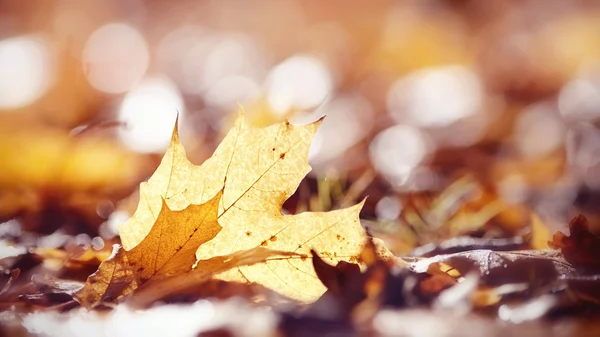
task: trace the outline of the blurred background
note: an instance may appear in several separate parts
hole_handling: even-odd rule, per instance
[[[115,236],[115,228],[135,210],[137,185],[154,171],[169,141],[175,117],[179,112],[182,138],[192,162],[199,164],[209,157],[235,118],[240,104],[253,124],[263,127],[286,119],[303,124],[327,116],[314,141],[310,159],[313,170],[284,208],[291,213],[307,210],[328,210],[348,205],[369,196],[361,217],[376,235],[384,237],[395,252],[402,255],[419,245],[462,235],[481,237],[507,237],[530,234],[536,223],[553,231],[562,228],[579,211],[598,223],[600,193],[600,5],[598,1],[499,0],[339,1],[259,0],[251,1],[59,0],[0,1],[0,223],[0,234],[16,237],[26,232],[77,234],[82,243],[100,242]]]

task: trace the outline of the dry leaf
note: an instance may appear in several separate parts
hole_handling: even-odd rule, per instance
[[[102,263],[94,274],[89,276],[84,287],[75,293],[74,297],[83,307],[90,308],[94,307],[102,302],[111,302],[129,293],[138,287],[133,271],[127,262],[126,253],[118,244],[113,245],[113,255]]]
[[[438,294],[442,291],[457,284],[457,280],[456,271],[450,267],[442,263],[432,263],[427,267],[427,272],[430,276],[424,279],[419,285],[419,290],[424,294],[430,295],[434,294]]]
[[[582,215],[578,215],[569,222],[569,227],[570,235],[568,236],[559,231],[554,234],[552,242],[548,242],[555,248],[560,248],[563,255],[567,261],[578,267],[583,267],[600,268],[600,237],[590,232],[587,219]]]
[[[552,283],[561,275],[571,274],[574,270],[562,257],[558,252],[551,250],[529,250],[505,252],[486,250],[474,250],[472,251],[442,255],[420,260],[412,264],[412,269],[417,272],[426,272],[431,264],[441,262],[454,268],[461,274],[465,275],[472,271],[478,271],[481,283],[491,286],[498,286],[509,283],[528,283],[535,287]]]
[[[454,253],[472,250],[483,250],[487,249],[497,251],[504,251],[517,250],[523,246],[525,242],[521,237],[501,238],[478,238],[463,236],[441,241],[439,244],[430,243],[416,248],[411,252],[410,256],[426,257],[430,257],[442,254]]]
[[[195,252],[198,246],[214,237],[221,228],[217,222],[217,207],[222,193],[218,193],[214,198],[201,205],[191,205],[181,211],[172,211],[163,201],[161,210],[151,231],[141,243],[129,251],[122,250],[116,247],[112,257],[103,262],[96,273],[92,274],[88,279],[84,288],[74,296],[84,307],[90,308],[103,301],[116,300],[134,290],[141,284],[155,277],[166,277],[172,275],[182,274],[190,271],[195,261]]]
[[[223,194],[219,204],[218,221],[223,228],[214,239],[200,246],[196,254],[199,261],[261,246],[272,249],[309,255],[311,248],[332,263],[354,260],[360,252],[366,236],[358,217],[362,203],[346,209],[320,213],[305,213],[289,216],[281,215],[281,208],[286,199],[292,195],[301,180],[309,172],[308,157],[309,146],[321,121],[302,126],[293,126],[287,122],[264,128],[251,127],[241,116],[212,156],[198,167],[189,162],[175,128],[172,141],[160,165],[148,182],[141,185],[141,197],[137,210],[131,219],[119,228],[124,249],[134,250],[150,230],[164,199],[170,210],[182,210],[194,205],[201,205],[222,189]],[[219,275],[221,279],[233,281],[248,281],[258,283],[292,298],[305,301],[313,301],[326,290],[316,276],[309,259],[286,259],[237,268],[233,271]]]

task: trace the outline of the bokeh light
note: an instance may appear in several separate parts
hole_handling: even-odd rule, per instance
[[[233,110],[238,104],[247,105],[257,100],[261,96],[261,91],[257,83],[247,77],[234,75],[221,79],[211,86],[204,96],[207,105],[220,109],[227,110]]]
[[[566,138],[566,145],[567,159],[568,163],[572,165],[574,171],[581,175],[584,184],[591,188],[600,188],[600,131],[596,126],[586,123],[571,128],[568,132]]]
[[[410,123],[416,126],[436,128],[447,126],[461,119],[477,113],[481,105],[483,95],[481,85],[476,74],[468,68],[461,66],[447,66],[436,68],[431,68],[414,72],[394,83],[389,91],[387,100],[390,113],[397,121]]]
[[[514,138],[518,149],[522,155],[530,159],[547,155],[559,148],[563,144],[564,136],[564,126],[556,109],[553,105],[546,103],[538,103],[540,104],[529,107],[520,114],[515,126]]]
[[[124,128],[119,129],[119,135],[122,142],[135,151],[144,152],[163,152],[171,141],[172,127],[178,114],[181,122],[184,111],[183,103],[178,90],[170,81],[163,78],[150,78],[145,80],[125,96],[119,111],[119,120],[125,123]]]
[[[600,116],[600,78],[577,78],[568,82],[561,90],[558,97],[558,104],[559,110],[566,120],[587,121],[592,120]]]
[[[230,108],[238,103],[247,103],[259,95],[258,83],[264,79],[266,68],[261,50],[256,41],[250,36],[243,34],[215,34],[198,26],[188,25],[176,29],[168,33],[159,44],[157,52],[157,61],[161,68],[175,80],[185,94],[203,96],[210,105],[222,108]]]
[[[126,92],[139,82],[144,75],[149,65],[149,56],[148,47],[144,38],[133,26],[123,23],[111,23],[98,28],[87,40],[83,50],[82,65],[85,73],[91,85],[98,90],[113,94]]]
[[[295,124],[305,124],[314,121],[321,116],[325,117],[313,141],[309,158],[311,164],[315,170],[320,172],[321,170],[331,166],[331,161],[340,158],[347,149],[361,140],[370,132],[373,125],[373,112],[370,103],[362,96],[354,95],[350,95],[339,96],[323,105],[321,108],[312,113],[299,113],[293,116],[290,121]]]
[[[414,169],[424,161],[433,149],[433,145],[427,137],[418,129],[408,125],[396,125],[385,130],[378,134],[372,142],[370,146],[370,158],[376,170],[389,180],[394,186],[399,187],[406,183],[410,177]]]
[[[375,213],[378,219],[390,221],[395,220],[399,217],[401,209],[400,205],[396,197],[392,196],[385,196],[379,200],[377,204],[375,209]]]
[[[302,110],[312,108],[323,102],[330,94],[333,88],[332,78],[326,66],[315,57],[307,55],[296,55],[284,61],[272,69],[267,80],[267,89],[268,101],[274,112],[283,115],[294,109]]]
[[[29,36],[21,36],[0,40],[0,109],[13,109],[28,105],[40,97],[46,92],[54,77],[55,66],[52,54],[50,48],[42,36],[31,35]]]

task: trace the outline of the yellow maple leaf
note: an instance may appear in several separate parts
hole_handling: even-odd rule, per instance
[[[203,204],[218,192],[222,191],[218,212],[218,222],[223,228],[213,239],[201,245],[195,254],[199,261],[261,246],[283,251],[288,251],[308,256],[312,248],[322,257],[336,261],[356,259],[366,239],[366,234],[360,224],[359,215],[362,203],[349,208],[328,212],[312,213],[308,212],[295,215],[282,215],[281,210],[283,204],[294,192],[302,179],[310,170],[308,163],[308,154],[311,142],[322,120],[304,126],[295,126],[286,122],[264,128],[256,128],[248,124],[241,114],[233,128],[226,136],[213,155],[200,166],[193,165],[187,158],[175,127],[171,143],[160,165],[151,178],[140,186],[140,203],[132,218],[119,228],[121,239],[126,250],[133,250],[150,231],[164,199],[170,210],[183,210],[190,206]],[[219,274],[220,279],[256,282],[290,297],[304,301],[313,301],[324,292],[325,288],[318,279],[309,259],[294,258],[277,260],[238,268],[230,272]]]

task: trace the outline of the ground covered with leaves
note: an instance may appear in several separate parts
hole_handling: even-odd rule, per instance
[[[0,336],[600,336],[600,1],[589,0],[398,0],[108,1],[0,1]]]
[[[435,233],[450,232],[451,238],[420,246],[405,256],[395,256],[381,239],[374,237],[361,224],[359,214],[365,202],[332,211],[282,214],[282,207],[309,171],[308,156],[311,141],[321,122],[297,126],[286,122],[263,128],[252,127],[242,114],[211,157],[199,166],[189,162],[175,126],[170,146],[152,177],[140,185],[139,202],[133,216],[119,227],[119,236],[113,243],[57,234],[46,236],[24,232],[10,221],[3,224],[2,288],[0,298],[4,334],[19,335],[34,333],[51,336],[144,334],[222,336],[396,335],[417,336],[429,335],[460,336],[528,334],[532,336],[559,335],[597,335],[600,328],[594,321],[600,307],[600,238],[592,233],[584,215],[572,218],[567,233],[557,232],[551,237],[547,228],[533,215],[528,228],[520,228],[511,235],[477,236],[478,228],[464,228],[470,221],[458,221],[455,213],[473,206],[457,200],[455,205],[430,206],[417,194],[404,212],[405,216],[418,215],[424,227],[412,226],[414,234],[428,229],[425,221],[442,220]],[[457,181],[441,199],[446,202],[473,183],[470,178]],[[511,229],[499,227],[494,230],[508,234]]]

